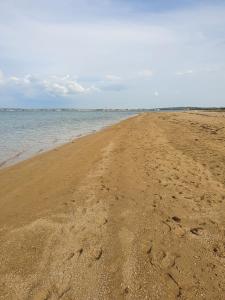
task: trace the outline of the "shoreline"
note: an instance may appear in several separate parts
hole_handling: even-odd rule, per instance
[[[21,151],[17,153],[11,157],[1,162],[0,163],[0,170],[10,167],[27,160],[35,157],[39,155],[50,151],[54,151],[54,150],[67,144],[73,142],[78,139],[95,133],[98,132],[123,121],[138,115],[139,114],[134,114],[129,116],[128,116],[118,121],[115,121],[109,124],[103,126],[97,129],[91,130],[84,133],[80,133],[73,137],[69,138],[68,139],[67,141],[58,143],[54,142],[52,142],[52,146],[50,146],[50,145],[40,149],[33,153],[29,153],[29,155],[26,150]],[[21,158],[21,156],[25,153],[27,153],[25,156]]]
[[[92,299],[110,300],[139,299],[223,299],[225,282],[224,276],[225,180],[224,154],[225,144],[225,117],[219,113],[212,113],[195,114],[187,112],[146,113],[128,118],[94,133],[81,137],[54,149],[0,170],[0,299],[77,299],[81,300]]]

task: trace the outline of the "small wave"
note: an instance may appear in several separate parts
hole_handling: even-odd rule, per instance
[[[12,161],[13,161],[19,157],[24,153],[26,152],[24,151],[22,151],[15,154],[15,155],[11,157],[6,160],[5,160],[2,162],[0,162],[0,168],[7,165],[8,164]]]

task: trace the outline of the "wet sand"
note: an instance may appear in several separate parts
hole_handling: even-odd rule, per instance
[[[224,299],[225,290],[225,113],[192,112],[190,113],[147,113],[131,118],[113,126],[8,168],[0,170],[0,299],[31,299],[35,300],[58,299],[66,300],[121,299]]]

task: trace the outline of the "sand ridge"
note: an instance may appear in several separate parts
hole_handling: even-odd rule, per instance
[[[59,148],[8,168],[0,171],[0,299],[114,299],[224,299],[225,289],[225,185],[225,119],[222,113],[147,113],[129,119],[95,134],[85,137]]]

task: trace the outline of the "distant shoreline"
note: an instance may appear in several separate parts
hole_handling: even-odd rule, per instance
[[[186,106],[188,107],[169,107],[149,108],[126,108],[122,109],[118,108],[119,109],[101,108],[86,109],[82,108],[4,108],[0,108],[0,112],[3,111],[9,111],[7,112],[14,111],[67,111],[88,112],[94,111],[107,112],[133,112],[137,111],[138,112],[142,112],[173,111],[190,111],[194,110],[209,111],[224,111],[225,107],[192,107]]]

